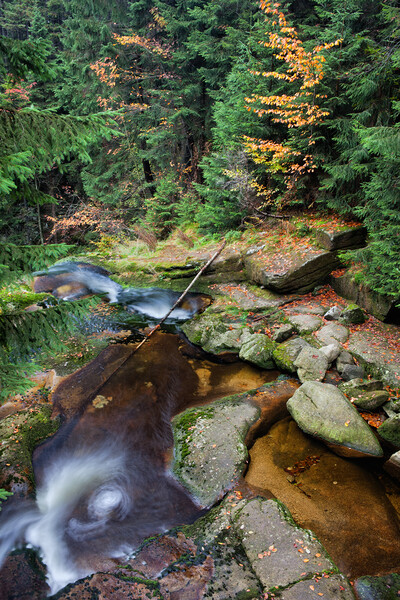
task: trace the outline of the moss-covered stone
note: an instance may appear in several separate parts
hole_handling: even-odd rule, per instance
[[[297,369],[294,362],[303,348],[309,345],[303,338],[294,338],[278,345],[273,349],[272,357],[278,369],[290,373],[296,373]]]
[[[272,358],[273,352],[276,345],[267,335],[261,334],[253,334],[248,336],[246,340],[240,348],[239,356],[240,358],[265,369],[274,369],[274,362]]]
[[[340,321],[346,324],[360,324],[364,323],[366,319],[364,311],[356,304],[350,304],[343,310],[340,316],[339,321]]]
[[[244,441],[249,428],[259,418],[260,410],[248,402],[249,396],[245,394],[217,401],[206,407],[190,409],[179,415],[173,420],[174,440],[174,457],[173,470],[175,474],[185,487],[196,497],[203,506],[211,506],[229,489],[233,486],[237,478],[242,474],[248,454]]]
[[[357,594],[357,598],[360,600],[396,600],[399,598],[400,586],[400,574],[395,573],[386,575],[380,577],[366,576],[361,577],[354,582],[354,588]]]
[[[384,422],[377,430],[379,434],[384,440],[389,442],[395,446],[396,448],[400,448],[400,414],[398,414],[392,417],[391,417]]]
[[[206,314],[198,315],[183,325],[182,330],[191,342],[202,347],[206,351],[217,355],[227,352],[238,353],[244,341],[246,341],[251,332],[246,326],[233,320],[229,321],[222,314],[210,313],[204,313]]]
[[[12,491],[26,493],[34,488],[34,479],[31,459],[34,448],[41,442],[58,430],[60,423],[59,419],[51,419],[52,405],[37,405],[7,417],[0,422],[0,437],[1,441],[0,452],[0,486]]]

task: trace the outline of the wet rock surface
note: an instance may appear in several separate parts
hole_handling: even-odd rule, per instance
[[[0,600],[42,600],[48,595],[49,589],[46,580],[46,573],[45,568],[34,551],[30,549],[15,550],[6,560],[0,570]]]
[[[374,463],[365,463],[365,459],[353,460],[336,455],[321,442],[304,434],[292,419],[288,418],[277,422],[266,435],[256,440],[250,451],[250,462],[245,481],[261,494],[276,496],[288,507],[296,523],[314,532],[344,574],[352,578],[368,573],[374,575],[391,571],[399,572],[400,554],[398,519],[391,502],[394,492],[392,488],[385,489],[380,478],[374,476]],[[327,596],[333,600],[336,596]]]

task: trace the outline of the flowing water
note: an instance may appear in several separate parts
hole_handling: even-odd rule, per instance
[[[14,547],[24,543],[38,549],[48,572],[47,580],[52,594],[67,584],[96,571],[109,569],[130,556],[145,538],[196,519],[204,510],[173,477],[169,470],[172,444],[171,418],[187,406],[203,403],[242,389],[254,388],[275,377],[277,373],[258,370],[241,363],[222,365],[196,359],[190,346],[176,335],[158,333],[136,354],[132,354],[133,345],[112,344],[91,363],[65,380],[53,395],[54,413],[62,415],[63,423],[57,434],[35,450],[33,460],[36,484],[36,500],[7,500],[0,515],[0,564]],[[55,290],[71,286],[72,278],[82,284],[86,291],[107,293],[110,300],[122,303],[131,311],[143,313],[152,318],[165,316],[179,294],[157,289],[146,290],[124,289],[103,274],[72,266],[68,263],[54,268],[52,275],[58,278]],[[198,297],[192,296],[171,315],[176,320],[190,317],[201,305]]]

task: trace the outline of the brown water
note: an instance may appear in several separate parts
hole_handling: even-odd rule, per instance
[[[276,377],[277,373],[259,370],[243,363],[217,364],[195,358],[189,346],[175,335],[157,333],[136,354],[132,354],[133,345],[113,345],[103,351],[96,360],[67,378],[58,388],[53,399],[55,412],[65,421],[56,435],[35,450],[34,467],[37,486],[37,504],[10,505],[2,517],[2,527],[9,546],[15,533],[41,550],[49,575],[49,582],[53,593],[68,583],[95,571],[108,569],[133,552],[145,538],[184,523],[193,522],[202,512],[202,507],[174,480],[169,471],[170,450],[173,442],[170,418],[188,406],[207,402],[232,393],[257,387]]]
[[[337,456],[322,444],[304,434],[292,419],[287,418],[276,423],[264,437],[258,439],[250,451],[250,464],[245,481],[262,494],[277,497],[287,505],[297,523],[312,530],[317,535],[340,569],[351,578],[366,574],[375,575],[391,572],[400,572],[400,545],[399,510],[400,486],[382,473],[380,460],[370,461],[366,459],[347,459]]]

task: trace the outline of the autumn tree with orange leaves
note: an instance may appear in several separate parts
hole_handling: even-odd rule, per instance
[[[259,44],[272,49],[276,60],[283,63],[283,68],[270,71],[251,71],[254,75],[268,79],[274,79],[287,84],[288,93],[279,93],[268,95],[253,94],[245,98],[247,110],[252,111],[260,117],[268,116],[272,123],[284,125],[284,131],[281,139],[269,140],[252,138],[245,135],[245,148],[256,164],[263,164],[270,177],[270,183],[274,180],[274,174],[281,173],[283,177],[284,188],[283,193],[272,185],[267,187],[257,184],[257,193],[265,198],[265,204],[282,204],[295,200],[299,180],[314,171],[316,166],[312,151],[314,143],[313,135],[315,126],[329,116],[329,111],[323,109],[318,102],[325,96],[318,94],[317,89],[324,76],[323,65],[326,59],[322,53],[341,43],[340,39],[306,50],[295,28],[289,24],[278,3],[261,0],[260,7],[264,14],[269,28],[267,41],[261,40]]]

